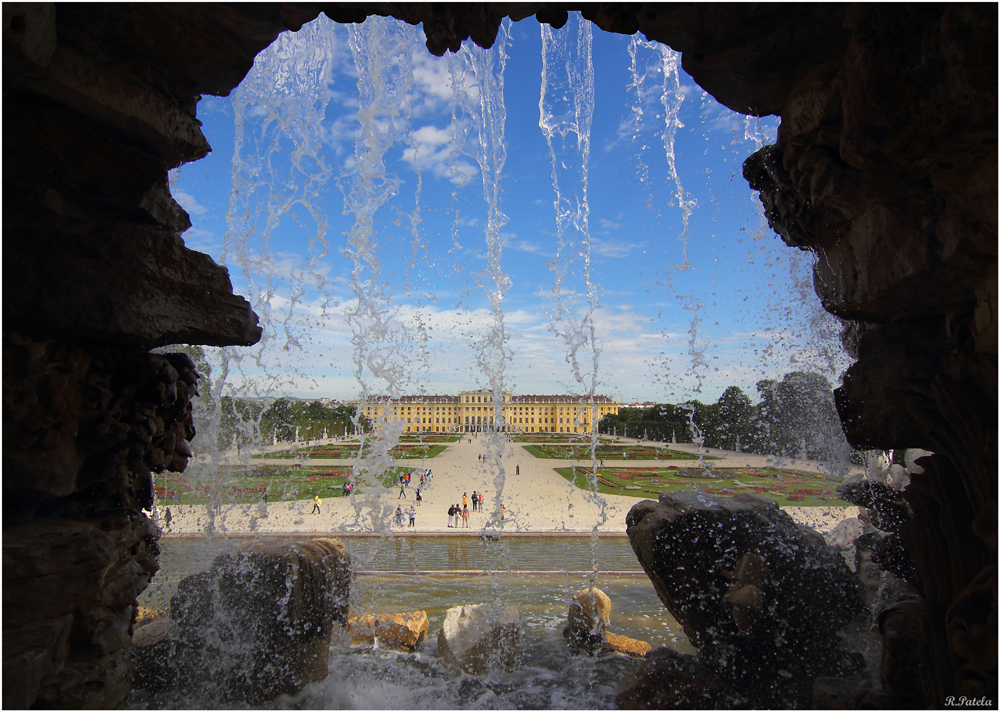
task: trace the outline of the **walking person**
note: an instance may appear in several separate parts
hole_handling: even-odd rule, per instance
[[[406,498],[405,489],[406,485],[404,481],[400,483],[400,493],[397,499],[402,498]]]
[[[416,491],[416,505],[420,505],[422,501],[422,496],[421,489],[418,487]]]
[[[320,514],[321,512],[320,507],[321,501],[318,495],[314,495],[313,502],[313,509],[311,514]]]
[[[409,519],[409,527],[415,528],[415,518],[416,514],[414,505],[411,505],[408,511]]]

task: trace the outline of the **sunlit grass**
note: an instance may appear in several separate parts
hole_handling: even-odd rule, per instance
[[[261,502],[265,499],[269,502],[310,499],[317,495],[322,499],[345,496],[342,485],[351,478],[352,469],[348,466],[288,467],[269,465],[218,468],[216,481],[211,485],[191,481],[184,474],[168,473],[155,475],[155,495],[158,502],[169,504],[202,504],[211,502],[213,491],[221,492],[222,504],[244,504]],[[391,491],[399,489],[399,477],[407,472],[413,472],[408,490],[416,490],[420,473],[405,467],[396,467],[380,474],[377,478],[381,486]],[[364,483],[355,481],[355,494],[360,494],[364,488]]]

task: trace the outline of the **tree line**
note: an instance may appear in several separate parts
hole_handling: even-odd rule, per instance
[[[291,442],[295,440],[316,440],[325,436],[332,437],[355,433],[355,406],[341,405],[329,407],[318,401],[303,403],[281,398],[268,402],[253,401],[223,396],[218,400],[219,414],[217,441],[220,448],[225,448],[234,443],[241,447],[252,443],[269,444],[276,442]],[[367,430],[369,426],[366,416],[360,415],[360,430]]]
[[[275,442],[291,442],[295,440],[315,440],[323,437],[325,432],[329,437],[355,433],[356,406],[340,405],[329,407],[318,401],[300,402],[282,398],[271,400],[256,400],[237,398],[227,395],[216,397],[212,394],[211,367],[202,347],[188,345],[170,346],[170,351],[185,353],[191,358],[200,377],[198,387],[200,395],[194,399],[195,420],[199,425],[199,437],[214,439],[218,449],[224,450],[234,445],[240,448],[250,445],[266,445]],[[358,418],[357,424],[360,431],[370,430],[371,422],[362,413]]]
[[[620,408],[617,415],[606,416],[599,423],[599,432],[668,442],[689,443],[702,436],[704,446],[729,450],[822,460],[840,459],[852,449],[847,443],[834,402],[833,390],[828,380],[819,374],[797,371],[786,374],[780,381],[762,380],[755,385],[759,401],[756,405],[737,385],[728,387],[716,403],[707,404],[694,400],[679,404],[660,404],[648,409]]]

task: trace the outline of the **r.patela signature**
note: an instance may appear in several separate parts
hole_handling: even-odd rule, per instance
[[[945,700],[945,707],[993,707],[993,701],[985,696],[977,698],[975,697],[970,698],[965,696],[948,696]]]

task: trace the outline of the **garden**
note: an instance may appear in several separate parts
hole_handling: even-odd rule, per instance
[[[289,467],[261,465],[252,467],[221,467],[217,470],[218,486],[224,505],[311,499],[316,494],[322,499],[345,496],[344,483],[351,481],[352,469],[346,466],[324,467]],[[200,482],[193,482],[183,473],[167,472],[153,476],[156,500],[163,504],[204,504],[210,501],[213,487]],[[380,474],[378,478],[381,485],[390,490],[398,488],[399,478],[411,468],[396,467]],[[414,491],[420,478],[418,472],[411,477],[410,489]],[[363,490],[359,483],[354,490],[356,495]]]
[[[358,453],[358,442],[344,442],[300,448],[294,450],[256,454],[251,459],[354,459]],[[457,437],[452,440],[431,440],[425,437],[422,442],[414,438],[400,438],[399,444],[390,451],[390,456],[396,459],[413,459],[434,458],[448,447],[444,443],[456,441]]]
[[[623,444],[599,440],[596,451],[596,459],[601,460],[699,460],[699,455],[662,447],[643,445]],[[551,443],[526,444],[524,449],[537,458],[572,460],[588,460],[592,459],[590,443]],[[704,460],[715,460],[719,458],[704,455]]]
[[[836,486],[839,482],[819,473],[768,468],[695,468],[668,467],[664,468],[597,468],[597,491],[603,494],[613,494],[645,498],[657,498],[660,493],[690,490],[721,497],[731,497],[740,492],[762,495],[775,500],[781,506],[850,506],[848,502],[838,499],[836,493]],[[593,469],[578,467],[556,468],[556,472],[582,489],[593,490],[592,479]]]

